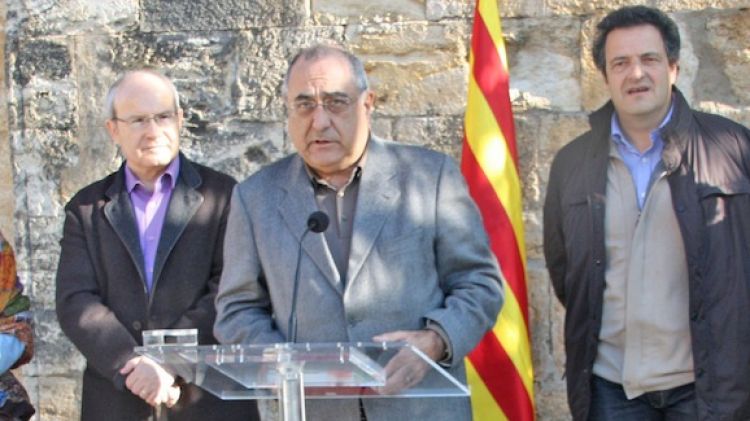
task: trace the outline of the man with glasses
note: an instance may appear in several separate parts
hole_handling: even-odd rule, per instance
[[[297,342],[407,341],[464,382],[465,378],[463,359],[492,325],[503,301],[498,269],[491,254],[480,216],[453,161],[445,155],[414,146],[402,145],[382,140],[369,133],[375,96],[368,86],[362,63],[348,52],[329,46],[317,46],[302,50],[290,63],[283,90],[288,110],[288,133],[297,152],[259,171],[234,189],[225,245],[225,267],[217,296],[217,319],[214,331],[221,343],[258,344],[294,341],[288,322],[291,313],[295,274],[299,273],[297,312],[299,323]],[[379,399],[361,400],[310,400],[306,404],[308,420],[466,420],[471,418],[469,399]],[[417,364],[388,363],[386,388],[394,391],[419,384],[426,368]],[[309,214],[323,210],[332,220],[325,233],[304,235]]]
[[[107,131],[126,161],[118,171],[82,189],[67,205],[56,291],[57,313],[62,329],[84,356],[87,362],[83,377],[81,419],[94,421],[183,420],[258,420],[256,405],[250,401],[222,401],[195,386],[186,384],[152,360],[136,355],[132,349],[142,343],[142,330],[197,328],[200,344],[216,343],[212,333],[215,311],[213,302],[223,264],[222,249],[231,192],[235,182],[232,178],[190,161],[179,153],[179,132],[184,121],[176,89],[169,79],[151,69],[127,72],[113,84],[106,98]]]

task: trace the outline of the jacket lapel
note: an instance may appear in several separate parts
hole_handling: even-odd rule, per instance
[[[154,264],[153,284],[152,288],[155,288],[168,257],[183,232],[191,219],[203,202],[203,195],[196,190],[202,184],[202,178],[188,160],[180,154],[180,169],[177,181],[168,206],[161,233]]]
[[[393,162],[397,161],[388,157],[388,151],[382,140],[372,136],[369,143],[366,160],[361,178],[353,228],[346,284],[347,288],[354,282],[366,259],[369,255],[382,228],[387,220],[395,211],[400,192],[398,184],[398,168],[393,168]]]
[[[112,184],[107,190],[105,194],[109,198],[109,202],[104,205],[104,214],[115,232],[126,249],[138,271],[145,288],[145,277],[144,260],[138,235],[137,224],[129,195],[125,187],[124,164],[123,164],[117,174]]]
[[[307,220],[310,214],[318,209],[314,196],[313,187],[305,170],[303,162],[299,155],[295,155],[290,162],[287,176],[279,179],[278,187],[286,191],[286,195],[281,201],[278,209],[286,226],[292,233],[298,244],[307,227]],[[343,285],[334,261],[326,244],[324,235],[310,232],[306,235],[302,242],[302,247],[304,251],[326,278],[339,293],[343,293]]]

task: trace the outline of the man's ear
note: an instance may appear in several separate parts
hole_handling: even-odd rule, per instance
[[[178,131],[181,130],[182,127],[184,122],[184,115],[183,110],[182,108],[178,108],[177,111],[176,116],[177,114],[177,123]]]
[[[105,127],[112,141],[116,143],[116,137],[118,134],[118,128],[115,120],[111,119],[107,119],[105,123]]]
[[[370,90],[369,90],[365,93],[365,97],[364,104],[367,111],[367,115],[370,116],[372,113],[374,109],[375,101],[376,97],[374,92]]]
[[[677,62],[672,63],[669,65],[670,69],[670,81],[672,85],[676,85],[677,76],[678,78],[680,68],[679,61],[675,61]]]

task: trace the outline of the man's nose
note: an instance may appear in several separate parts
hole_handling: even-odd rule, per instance
[[[151,118],[147,118],[144,122],[143,131],[148,135],[152,135],[156,134],[159,130],[159,126],[156,121],[156,117],[149,117]]]
[[[642,64],[641,63],[636,61],[632,65],[630,69],[630,76],[635,79],[639,79],[643,77],[644,73]]]
[[[313,110],[312,117],[312,125],[314,129],[318,130],[327,129],[330,125],[330,116],[327,110],[320,104]]]

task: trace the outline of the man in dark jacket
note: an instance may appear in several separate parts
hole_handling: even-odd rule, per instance
[[[184,120],[176,89],[170,80],[155,71],[140,70],[126,73],[110,88],[106,106],[108,132],[126,160],[118,171],[84,188],[67,204],[61,254],[57,275],[56,308],[61,328],[87,360],[83,381],[81,419],[85,421],[132,421],[151,420],[186,421],[223,420],[249,421],[258,419],[255,403],[248,401],[223,401],[193,385],[184,384],[154,361],[136,354],[133,347],[142,344],[142,330],[197,328],[200,344],[216,343],[211,331],[215,316],[214,299],[223,266],[223,242],[234,180],[228,176],[192,162],[179,153],[179,132]]]
[[[657,9],[638,6],[616,10],[601,20],[592,53],[611,95],[611,101],[590,116],[591,130],[561,149],[552,164],[544,211],[544,252],[555,293],[565,307],[566,374],[569,404],[575,420],[750,420],[750,325],[747,314],[750,302],[750,130],[722,117],[692,110],[674,85],[679,69],[680,34],[674,22]]]

